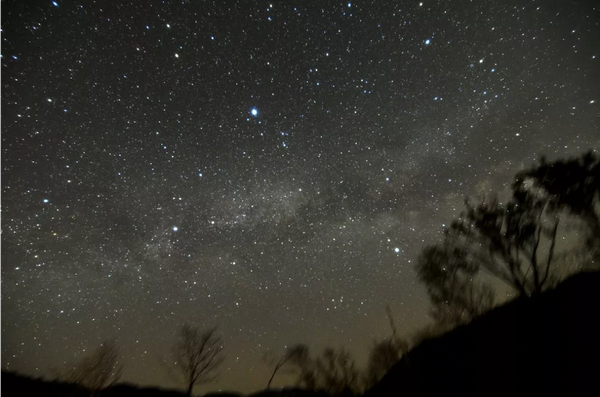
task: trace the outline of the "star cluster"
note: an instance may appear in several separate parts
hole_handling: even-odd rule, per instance
[[[428,301],[412,267],[421,247],[439,240],[444,225],[461,212],[463,197],[505,192],[515,172],[544,155],[555,158],[600,148],[600,44],[599,7],[592,1],[465,1],[334,2],[158,1],[136,2],[4,1],[2,27],[2,367],[40,376],[84,354],[108,337],[117,337],[125,365],[125,381],[175,387],[160,365],[181,324],[218,325],[228,354],[219,379],[206,389],[230,388],[246,392],[262,388],[268,378],[262,354],[282,352],[285,346],[301,341],[313,347],[345,345],[363,360],[373,338],[388,335],[384,306],[390,303],[400,329],[407,334],[428,322]]]

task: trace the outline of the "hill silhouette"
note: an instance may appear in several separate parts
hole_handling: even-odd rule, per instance
[[[90,397],[93,393],[88,389],[79,385],[65,382],[55,381],[49,381],[38,378],[33,378],[7,371],[2,371],[2,395],[7,396],[38,396],[61,397]],[[181,397],[185,395],[184,393],[179,391],[148,387],[140,387],[133,385],[121,383],[109,387],[96,394],[106,397],[119,397],[123,396],[140,397]],[[230,395],[225,395],[225,397],[233,397]]]
[[[364,397],[384,397],[402,395],[414,397],[425,396],[600,396],[600,272],[584,272],[571,277],[553,289],[532,297],[516,299],[477,318],[471,322],[437,338],[424,341],[403,357]]]
[[[94,394],[88,389],[79,385],[65,382],[44,380],[40,378],[32,378],[8,371],[2,370],[2,396],[38,396],[61,397],[88,397]],[[125,383],[121,383],[108,387],[95,395],[105,397],[182,397],[186,395],[183,391],[163,389],[152,387],[142,387]],[[327,397],[327,393],[310,391],[293,387],[288,388],[265,390],[248,395],[250,397]],[[202,395],[202,397],[243,397],[243,394],[232,392],[212,392]]]
[[[389,397],[402,394],[410,397],[433,396],[600,396],[600,319],[598,307],[600,300],[600,272],[584,272],[571,277],[552,289],[531,297],[515,299],[437,338],[426,340],[406,354],[375,386],[365,393],[365,397]],[[32,378],[2,370],[2,395],[71,396],[91,396],[90,390],[74,384]],[[183,392],[123,384],[116,384],[102,391],[101,396],[184,396]],[[250,397],[324,397],[326,393],[290,388],[279,390],[267,390],[255,393]],[[242,394],[230,393],[209,393],[213,397],[236,397]]]

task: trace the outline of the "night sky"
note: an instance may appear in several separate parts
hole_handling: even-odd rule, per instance
[[[390,304],[400,332],[406,336],[429,322],[427,297],[412,268],[422,246],[440,241],[442,228],[461,212],[464,196],[479,197],[494,192],[505,194],[515,173],[545,154],[552,160],[600,148],[600,4],[595,1],[377,1],[373,2],[279,1],[93,1],[2,1],[2,367],[39,377],[76,360],[108,338],[117,337],[125,367],[123,380],[144,385],[177,386],[161,366],[181,325],[219,326],[227,357],[217,381],[197,391],[223,389],[250,392],[267,386],[267,368],[260,360],[265,353],[281,354],[286,346],[303,341],[316,351],[327,345],[348,347],[362,365],[374,338],[390,335],[384,305]]]

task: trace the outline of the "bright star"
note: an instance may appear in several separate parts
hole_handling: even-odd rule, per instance
[[[400,248],[396,247],[395,249],[394,247],[394,252],[396,253],[400,253],[401,249],[400,251]]]
[[[429,45],[431,42],[431,40],[430,39],[426,39],[425,41],[425,45]]]
[[[177,232],[178,231],[178,227],[177,226],[173,226],[172,228],[173,232]]]
[[[53,6],[58,7],[58,3],[55,1],[52,2]]]
[[[258,110],[256,108],[252,108],[251,111],[252,116],[255,116],[255,118],[258,114]]]

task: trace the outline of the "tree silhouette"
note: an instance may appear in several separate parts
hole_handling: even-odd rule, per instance
[[[408,350],[409,346],[407,341],[399,336],[392,313],[391,308],[388,303],[385,308],[388,320],[392,333],[391,338],[397,348],[401,352],[405,352]]]
[[[316,359],[316,370],[317,378],[320,384],[320,389],[331,395],[354,394],[358,388],[358,372],[356,368],[355,363],[350,354],[344,349],[325,348],[321,356]]]
[[[299,344],[287,348],[284,354],[280,358],[276,359],[265,357],[265,360],[269,366],[273,368],[270,378],[267,385],[267,389],[269,389],[274,378],[277,372],[283,367],[287,364],[295,362],[300,362],[307,353],[308,349],[306,346]]]
[[[426,247],[419,257],[417,265],[419,278],[427,287],[427,291],[433,306],[432,315],[438,326],[445,327],[466,322],[492,308],[494,303],[494,292],[490,286],[474,279],[478,271],[477,264],[470,260],[466,250],[446,244]]]
[[[290,364],[294,366],[298,373],[298,385],[312,391],[323,391],[331,395],[337,396],[342,395],[355,395],[359,390],[359,372],[356,367],[355,362],[349,353],[343,348],[336,349],[329,347],[325,348],[320,356],[314,358],[310,357],[307,346],[299,345],[297,352],[290,361]]]
[[[513,184],[513,190],[526,190],[532,186],[538,189],[547,197],[550,204],[549,210],[555,213],[565,210],[581,219],[586,225],[588,229],[587,245],[594,250],[593,254],[598,258],[600,243],[600,158],[591,151],[577,158],[548,162],[543,156],[539,165],[518,173]]]
[[[105,341],[96,349],[62,374],[58,373],[58,377],[64,381],[81,385],[91,390],[92,396],[101,390],[117,382],[122,374],[123,366],[118,363],[119,352],[115,339],[110,339]]]
[[[386,338],[375,342],[369,354],[368,362],[365,375],[365,388],[369,388],[375,385],[400,359],[404,352],[401,350],[392,338]]]
[[[306,345],[299,344],[294,348],[298,350],[295,355],[291,356],[290,363],[297,370],[298,376],[297,384],[304,387],[309,390],[318,390],[316,372],[314,361],[310,356],[309,349]]]
[[[512,199],[506,205],[502,205],[495,199],[472,207],[466,202],[467,211],[446,231],[446,242],[460,249],[466,257],[460,262],[466,262],[470,266],[476,266],[477,271],[481,267],[516,290],[521,295],[529,295],[541,292],[547,285],[555,250],[559,218],[547,212],[548,200],[522,190],[514,190]],[[545,255],[541,251],[543,246],[546,250]]]
[[[186,391],[186,395],[191,396],[194,386],[214,380],[216,376],[215,372],[224,359],[223,354],[223,346],[221,337],[216,334],[216,327],[203,331],[197,327],[193,327],[189,325],[183,325],[179,334],[179,339],[174,346],[173,351],[176,368],[182,376],[185,383]]]
[[[390,337],[375,341],[369,355],[366,371],[364,375],[364,380],[365,388],[369,388],[376,384],[400,359],[409,349],[408,342],[399,336],[397,330],[391,310],[390,306],[386,304],[386,311],[392,334]]]
[[[588,231],[587,245],[597,259],[600,255],[600,160],[590,152],[576,159],[560,160],[550,163],[542,159],[540,165],[517,174],[512,185],[512,196],[506,204],[502,204],[496,199],[481,202],[474,206],[465,201],[466,210],[445,230],[444,242],[424,248],[416,265],[419,279],[425,283],[434,308],[433,313],[438,323],[454,323],[467,321],[491,308],[494,302],[494,296],[490,286],[477,280],[477,276],[481,270],[503,281],[522,296],[537,295],[556,281],[552,275],[557,259],[557,235],[562,216],[566,214],[574,215],[586,224]]]

